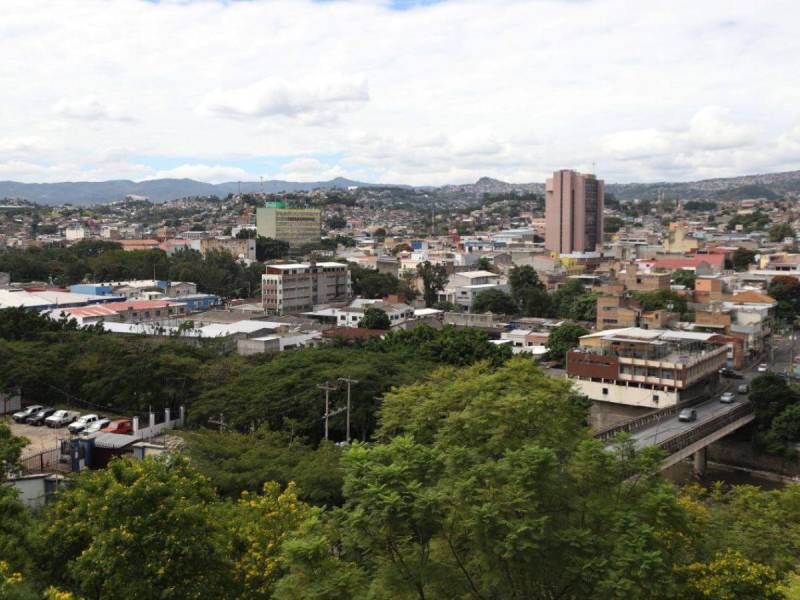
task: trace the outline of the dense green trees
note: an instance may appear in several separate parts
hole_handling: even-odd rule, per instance
[[[695,272],[683,269],[678,269],[672,272],[672,284],[679,285],[686,287],[688,289],[694,289],[695,287],[696,276]]]
[[[800,542],[800,485],[767,492],[753,487],[677,488],[656,474],[661,455],[654,449],[636,450],[623,436],[609,449],[589,435],[586,405],[566,380],[547,377],[534,362],[518,357],[499,363],[479,362],[465,368],[443,367],[409,385],[386,390],[374,441],[341,449],[325,443],[315,450],[296,435],[260,428],[250,433],[188,431],[188,459],[174,455],[141,461],[120,458],[101,471],[80,473],[34,521],[0,482],[0,594],[5,598],[192,598],[357,599],[498,598],[719,599],[776,600],[795,592]],[[12,455],[19,442],[0,434],[0,455]]]
[[[800,313],[800,283],[796,278],[789,276],[778,276],[773,278],[768,287],[767,293],[778,302],[777,310],[777,314],[780,318],[792,323]]]
[[[391,327],[391,322],[388,315],[383,309],[375,307],[369,307],[364,312],[363,316],[358,323],[358,327],[363,328],[370,329],[389,330]]]
[[[510,295],[498,289],[489,289],[481,292],[476,296],[471,307],[471,312],[476,313],[482,313],[489,312],[506,315],[513,315],[518,313],[517,306]]]
[[[10,249],[0,252],[0,271],[9,272],[14,281],[51,281],[55,284],[64,286],[78,283],[86,279],[97,281],[115,281],[131,279],[166,279],[197,282],[199,291],[216,294],[226,297],[250,297],[259,290],[263,266],[257,265],[247,267],[230,254],[222,251],[210,251],[204,256],[193,250],[182,250],[169,257],[160,249],[125,251],[116,243],[93,240],[86,240],[67,248],[61,247]]]
[[[772,242],[782,242],[784,239],[789,238],[793,239],[795,235],[793,228],[787,223],[778,223],[769,228],[769,240]]]
[[[565,364],[567,352],[577,346],[580,337],[589,333],[586,329],[572,322],[566,322],[553,329],[548,337],[546,342],[547,354],[548,359],[555,361],[561,365]]]
[[[755,439],[756,445],[776,454],[785,454],[791,457],[795,455],[794,444],[800,441],[800,392],[784,378],[772,373],[757,376],[751,384],[750,400],[754,403],[756,416],[755,429]]]
[[[657,291],[639,292],[634,292],[633,296],[637,300],[644,311],[667,310],[683,315],[687,314],[688,310],[688,306],[686,298],[671,290],[655,290]]]
[[[408,301],[412,300],[416,294],[403,282],[389,273],[383,273],[376,270],[359,266],[351,263],[350,269],[352,289],[354,294],[366,298],[376,299],[377,298],[383,298],[389,295],[398,294]]]
[[[739,271],[747,271],[749,267],[755,261],[756,252],[742,247],[738,247],[731,256],[731,264],[734,270]]]

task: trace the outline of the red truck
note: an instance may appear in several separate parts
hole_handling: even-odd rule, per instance
[[[100,430],[101,432],[121,434],[133,434],[133,430],[132,421],[129,419],[118,419],[112,421],[108,426]]]

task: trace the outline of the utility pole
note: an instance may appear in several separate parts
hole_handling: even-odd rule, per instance
[[[338,378],[338,381],[347,383],[346,419],[346,442],[349,444],[351,440],[351,429],[350,425],[351,421],[351,384],[356,384],[360,381],[345,377],[341,377],[343,378]]]
[[[325,382],[327,383],[317,385],[317,388],[321,389],[325,391],[325,408],[324,419],[325,423],[324,428],[324,436],[325,440],[329,440],[329,419],[330,415],[329,406],[329,392],[338,388],[329,384],[332,382]]]

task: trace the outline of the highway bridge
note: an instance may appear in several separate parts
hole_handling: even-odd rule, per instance
[[[736,395],[732,404],[721,403],[719,397],[698,399],[648,413],[594,434],[596,438],[610,443],[621,432],[628,432],[636,449],[651,446],[656,446],[662,449],[667,455],[661,467],[663,469],[689,457],[694,456],[694,470],[697,475],[702,475],[705,471],[707,459],[706,454],[707,446],[749,423],[754,419],[753,405],[745,395]],[[694,408],[698,414],[695,422],[685,422],[678,420],[678,415],[684,408]]]

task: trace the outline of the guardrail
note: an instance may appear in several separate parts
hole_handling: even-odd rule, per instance
[[[605,442],[612,439],[621,432],[634,432],[652,425],[655,425],[677,414],[685,408],[693,406],[708,399],[712,396],[707,393],[702,393],[695,397],[678,403],[670,407],[653,411],[600,431],[594,434],[595,438]]]
[[[702,439],[724,427],[739,420],[743,417],[754,412],[754,407],[752,403],[748,401],[737,406],[724,414],[702,423],[688,431],[677,434],[658,443],[656,445],[667,453],[667,455],[671,455]]]

